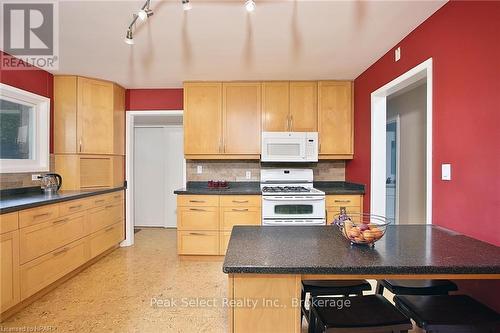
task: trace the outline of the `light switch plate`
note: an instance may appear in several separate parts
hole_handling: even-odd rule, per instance
[[[197,174],[201,174],[203,173],[203,169],[202,165],[197,165]]]
[[[32,174],[31,176],[31,180],[34,181],[40,180],[39,179],[38,177],[42,176],[39,174]]]
[[[451,180],[451,164],[442,164],[442,172],[441,179],[443,180],[447,180],[447,181]]]
[[[246,175],[245,173],[246,177],[246,179],[249,180],[251,179],[251,171],[246,171]]]
[[[399,46],[395,51],[395,62],[399,61],[401,57],[401,50]]]

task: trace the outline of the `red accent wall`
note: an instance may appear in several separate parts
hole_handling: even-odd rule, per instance
[[[46,71],[29,65],[25,63],[24,67],[29,67],[29,69],[21,70],[17,68],[16,69],[10,68],[6,69],[3,65],[0,65],[0,82],[21,89],[46,97],[51,98],[50,113],[50,153],[53,153],[53,75]],[[12,58],[12,56],[0,50],[0,64],[4,63],[4,58]]]
[[[166,89],[130,89],[126,91],[126,110],[134,111],[149,110],[183,110],[183,88],[168,88]]]
[[[500,2],[459,2],[448,2],[394,47],[401,46],[401,60],[394,63],[394,48],[370,67],[355,80],[355,158],[346,164],[346,179],[368,184],[364,204],[369,210],[370,176],[370,125],[371,121],[370,93],[429,58],[433,59],[433,223],[500,246],[499,218],[500,212],[500,45]],[[452,163],[452,180],[443,182],[440,178],[442,163]]]

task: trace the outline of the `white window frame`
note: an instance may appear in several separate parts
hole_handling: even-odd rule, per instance
[[[33,151],[32,159],[0,159],[0,173],[18,173],[41,172],[49,171],[49,137],[50,125],[49,121],[50,115],[50,99],[46,97],[29,92],[6,84],[0,83],[0,97],[22,104],[25,104],[33,107],[34,113],[34,142],[31,143]]]

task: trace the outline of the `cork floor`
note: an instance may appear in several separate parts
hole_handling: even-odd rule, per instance
[[[171,229],[144,229],[135,234],[135,247],[119,248],[4,322],[0,324],[0,331],[81,332],[227,332],[227,309],[222,305],[222,300],[227,294],[227,277],[222,272],[222,259],[214,259],[199,261],[180,259],[176,254],[176,231]],[[163,300],[163,306],[159,306],[158,300]],[[303,332],[308,332],[304,323]],[[207,302],[206,304],[186,302]]]

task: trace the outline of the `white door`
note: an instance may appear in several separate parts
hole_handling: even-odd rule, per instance
[[[165,164],[166,157],[165,150],[165,141],[164,128],[160,127],[135,127],[134,166],[135,191],[134,195],[135,203],[135,226],[166,227],[164,204],[166,191],[165,186],[166,179]]]
[[[177,227],[176,212],[177,207],[176,202],[176,195],[172,192],[184,186],[184,164],[183,139],[183,128],[181,124],[180,126],[171,126],[165,127],[165,154],[166,152],[165,167],[166,174],[165,181],[165,224],[166,227]]]

